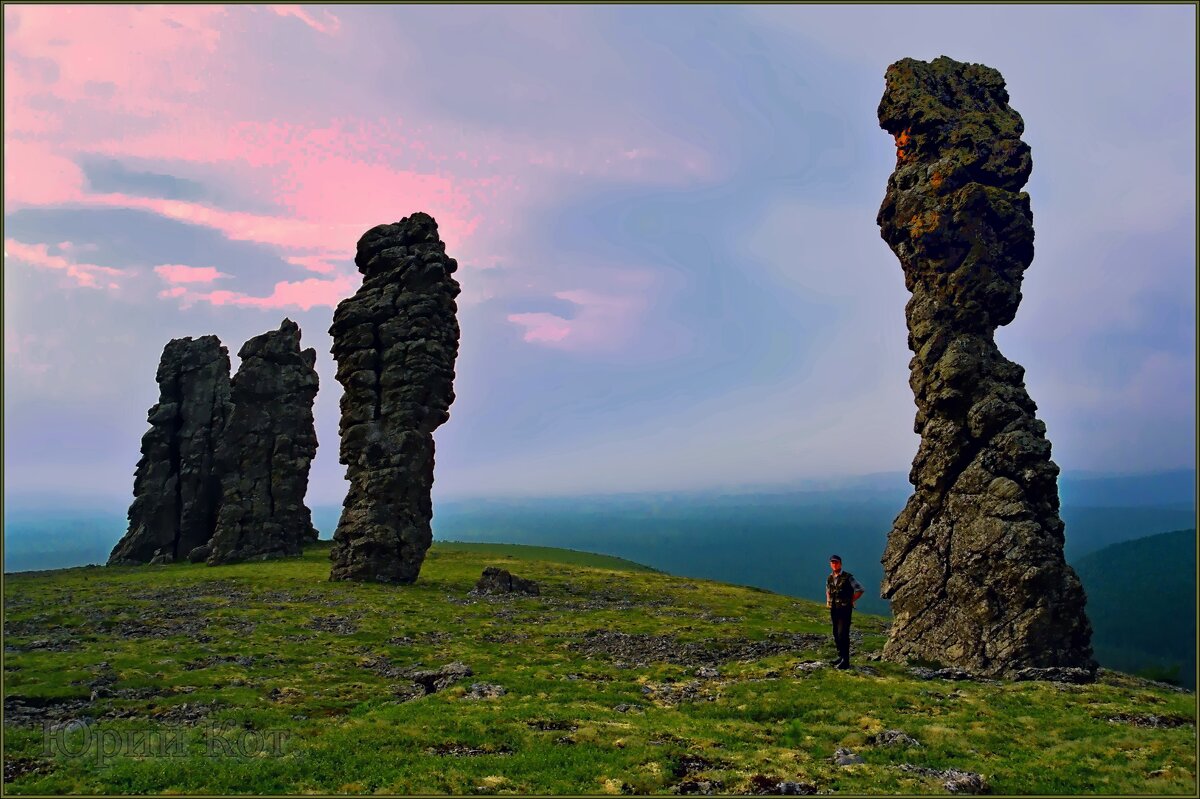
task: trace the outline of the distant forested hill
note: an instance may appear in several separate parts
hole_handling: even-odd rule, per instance
[[[1197,590],[1195,573],[1197,553],[1196,529],[1187,529],[1155,535],[1110,546],[1081,558],[1073,564],[1083,584],[1088,597],[1087,610],[1094,628],[1094,646],[1098,660],[1107,667],[1159,678],[1174,675],[1180,684],[1195,688],[1197,618],[1195,605]]]

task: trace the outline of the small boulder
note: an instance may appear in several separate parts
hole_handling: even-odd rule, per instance
[[[159,565],[172,563],[174,559],[170,553],[163,552],[162,549],[156,549],[154,554],[150,561],[149,560],[150,565]]]
[[[480,579],[470,593],[476,595],[503,594],[517,594],[540,595],[540,589],[536,582],[518,577],[504,569],[489,566],[485,568]]]
[[[502,686],[497,684],[483,683],[472,683],[469,689],[463,698],[471,700],[497,698],[506,695],[506,689]]]
[[[211,542],[194,548],[187,554],[187,560],[191,563],[198,563],[206,561],[212,551]]]
[[[950,769],[943,772],[944,779],[943,786],[949,793],[962,794],[981,794],[990,792],[990,788],[984,778],[980,774]]]
[[[890,729],[868,736],[867,743],[874,746],[921,746],[919,742],[905,733],[899,730]]]
[[[833,755],[833,760],[836,765],[841,766],[847,766],[863,764],[865,762],[863,758],[847,749],[843,748],[838,748]]]
[[[471,668],[460,662],[456,661],[436,669],[428,670],[414,670],[408,674],[409,679],[423,687],[427,693],[435,693],[464,678],[473,675]]]
[[[938,679],[958,681],[973,680],[974,676],[970,673],[962,669],[952,667],[935,669],[924,667],[913,667],[909,669],[911,676],[926,680]]]
[[[761,774],[757,774],[751,777],[749,786],[746,792],[750,795],[813,795],[817,793],[816,786],[807,783],[781,780]]]
[[[1096,677],[1095,671],[1077,667],[1052,667],[1042,668],[1028,667],[1017,670],[1011,674],[1011,679],[1015,681],[1046,681],[1079,684],[1085,684],[1094,682]]]

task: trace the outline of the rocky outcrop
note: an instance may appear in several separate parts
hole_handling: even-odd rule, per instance
[[[239,351],[240,367],[232,382],[232,410],[217,453],[223,491],[216,527],[206,556],[202,550],[195,554],[214,564],[301,554],[303,546],[318,540],[305,499],[311,462],[317,451],[313,406],[318,387],[315,349],[300,350],[300,329],[291,319],[284,319],[279,329],[249,339]]]
[[[418,212],[398,223],[373,227],[358,242],[355,262],[364,277],[360,290],[337,306],[331,328],[337,380],[342,384],[340,462],[346,465],[350,485],[334,538],[331,579],[413,583],[432,539],[430,525],[434,459],[433,431],[449,418],[459,334],[455,299],[461,289],[452,276],[458,262],[447,256],[433,217]]]
[[[1007,676],[1022,668],[1075,667],[1095,671],[1082,586],[1063,556],[1064,526],[1059,516],[1058,468],[1051,460],[1046,431],[1024,386],[1022,367],[1002,357],[992,338],[996,327],[1012,322],[1020,302],[1022,277],[1034,254],[1030,197],[1021,190],[1032,170],[1030,148],[1020,139],[1024,121],[1009,105],[1003,78],[995,69],[942,57],[928,63],[905,58],[889,67],[878,113],[881,127],[896,138],[897,162],[877,219],[883,237],[900,261],[911,298],[906,307],[911,384],[917,408],[915,430],[922,438],[910,475],[915,492],[894,522],[883,558],[883,596],[890,599],[894,622],[883,656],[894,661],[920,657],[987,676]]]
[[[148,563],[157,556],[160,562],[184,559],[193,548],[205,544],[213,533],[221,491],[219,475],[215,468],[215,452],[226,422],[230,397],[230,363],[227,350],[214,335],[172,340],[165,346],[156,375],[160,393],[159,401],[147,414],[151,427],[142,438],[140,459],[135,472],[134,500],[128,512],[129,528],[110,554],[109,565]]]
[[[501,568],[489,566],[484,569],[480,578],[470,593],[477,595],[508,594],[540,595],[539,585],[534,581],[518,577]]]

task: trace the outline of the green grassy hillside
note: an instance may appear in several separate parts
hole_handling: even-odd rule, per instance
[[[10,576],[5,580],[5,787],[7,793],[596,793],[747,792],[785,781],[843,793],[946,793],[939,771],[953,768],[982,774],[996,793],[1196,793],[1195,695],[1109,671],[1091,686],[918,679],[906,665],[869,661],[886,640],[883,618],[857,616],[854,671],[803,667],[832,657],[824,606],[763,591],[670,576],[573,553],[436,544],[416,584],[404,587],[328,582],[328,547],[313,547],[301,559],[236,565],[93,568]],[[478,598],[467,593],[487,565],[500,565],[541,584],[539,597]],[[887,746],[873,735],[899,729],[919,743]],[[840,766],[833,759],[838,748],[851,749],[863,762]]]
[[[1195,601],[1197,593],[1196,572],[1197,552],[1196,529],[1188,529],[1151,536],[1110,546],[1082,558],[1074,566],[1088,594],[1087,611],[1094,628],[1094,647],[1099,661],[1118,669],[1144,673],[1148,676],[1167,676],[1190,687],[1195,687],[1197,619]]]

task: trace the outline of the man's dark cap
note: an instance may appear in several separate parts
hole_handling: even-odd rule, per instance
[[[842,562],[842,560],[840,556],[835,554],[830,556],[829,560],[832,562],[838,562],[838,563]]]

